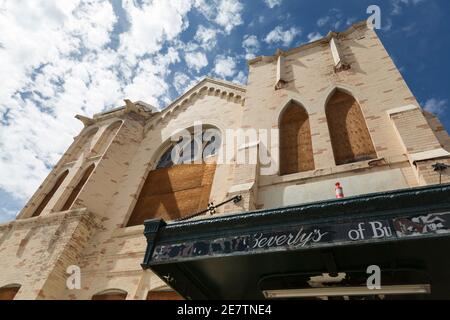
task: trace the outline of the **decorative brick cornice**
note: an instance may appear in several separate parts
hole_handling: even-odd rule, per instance
[[[246,87],[242,86],[226,81],[209,78],[205,78],[182,95],[169,105],[162,111],[155,116],[147,126],[146,131],[161,123],[167,123],[181,111],[184,111],[190,103],[203,94],[216,97],[220,99],[226,99],[243,107],[245,100]]]
[[[258,62],[263,62],[267,63],[274,62],[280,54],[281,51],[285,57],[295,53],[317,46],[328,44],[332,37],[344,37],[350,34],[359,29],[367,28],[367,23],[365,20],[354,24],[344,31],[340,32],[331,31],[324,37],[315,41],[284,51],[277,49],[273,56],[259,56],[247,61],[248,65],[252,65]]]
[[[243,104],[244,101],[246,89],[245,87],[227,81],[210,78],[206,77],[175,100],[164,109],[161,113],[163,116],[167,113],[169,113],[174,109],[187,103],[203,91],[206,90],[210,93],[214,93],[217,97],[218,96],[222,98],[234,97],[236,103]]]
[[[125,98],[125,106],[118,107],[101,113],[96,114],[91,118],[81,115],[76,115],[75,118],[81,121],[87,127],[104,120],[112,118],[118,118],[131,113],[138,115],[145,121],[150,120],[151,122],[147,128],[151,128],[156,124],[162,121],[167,121],[180,110],[187,106],[191,102],[199,95],[205,93],[222,99],[226,99],[242,106],[244,105],[245,99],[246,87],[227,81],[206,77],[191,88],[171,103],[161,111],[157,108],[142,101],[133,102]]]

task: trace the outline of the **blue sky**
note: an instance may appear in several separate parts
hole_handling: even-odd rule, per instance
[[[446,128],[450,129],[449,103],[450,99],[450,22],[447,17],[450,10],[450,2],[446,0],[391,0],[377,1],[355,0],[312,1],[308,0],[192,0],[174,1],[164,0],[144,1],[108,0],[70,1],[44,0],[27,1],[0,0],[0,74],[3,80],[0,89],[0,222],[13,219],[81,129],[83,125],[73,118],[75,114],[91,115],[123,104],[123,99],[140,100],[162,108],[202,78],[209,76],[245,84],[247,75],[246,59],[261,55],[272,55],[277,48],[291,48],[326,35],[331,30],[342,31],[355,22],[367,19],[366,8],[375,3],[381,8],[382,29],[377,32],[415,95],[424,108],[439,115]]]

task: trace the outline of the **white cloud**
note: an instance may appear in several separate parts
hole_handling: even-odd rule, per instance
[[[392,29],[393,25],[392,19],[388,18],[387,17],[386,21],[387,22],[382,25],[382,30],[385,31],[390,31]]]
[[[190,52],[186,53],[185,58],[186,63],[189,68],[194,68],[198,73],[200,70],[208,65],[208,61],[206,55],[202,52],[198,51],[196,52]]]
[[[342,24],[343,23],[340,19],[340,21],[335,22],[333,26],[334,30],[338,30]]]
[[[32,2],[12,1],[2,1],[0,12],[0,74],[7,74],[9,79],[0,86],[0,189],[17,199],[25,200],[32,194],[82,128],[82,124],[72,118],[77,114],[92,115],[106,109],[123,105],[122,99],[143,100],[158,106],[161,101],[166,101],[168,92],[167,77],[170,73],[170,65],[180,61],[177,49],[161,49],[165,43],[172,43],[188,25],[186,16],[192,5],[187,1],[154,0],[150,3],[144,0],[141,6],[131,1],[122,1],[130,26],[120,35],[116,50],[110,47],[112,31],[119,18],[115,14],[111,4],[108,0],[76,1],[37,0]]]
[[[355,23],[355,21],[356,23],[358,19],[353,17],[349,18],[348,18],[346,22],[346,25],[349,26]]]
[[[312,32],[307,35],[307,37],[309,41],[309,42],[313,42],[322,38],[324,37],[318,32]]]
[[[195,40],[199,42],[205,50],[210,50],[216,46],[217,42],[217,30],[209,28],[207,28],[202,25],[201,24],[198,28],[194,38],[195,38]]]
[[[10,0],[0,0],[0,74],[8,76],[0,88],[0,195],[5,194],[15,201],[15,208],[20,206],[37,188],[82,128],[82,124],[73,118],[77,113],[89,116],[113,107],[123,105],[123,99],[142,100],[159,107],[164,103],[170,102],[171,84],[178,91],[182,92],[199,80],[180,72],[172,74],[173,66],[186,62],[187,66],[199,71],[208,66],[208,59],[204,52],[213,49],[217,44],[218,34],[228,34],[242,22],[243,4],[237,0],[212,0],[207,2],[202,0],[124,0],[113,3],[108,0],[71,1],[37,0],[29,2]],[[229,56],[218,56],[210,72],[221,77],[245,81],[245,74],[236,70],[237,62]],[[180,35],[189,28],[188,13],[194,8],[200,11],[209,20],[208,24],[197,27],[195,34],[187,43],[180,40]],[[10,214],[11,206],[4,206],[0,204],[0,220]]]
[[[445,113],[448,107],[448,101],[444,99],[440,99],[432,98],[426,101],[424,105],[424,109],[427,111],[437,115],[441,115]]]
[[[237,0],[222,0],[219,5],[217,17],[215,21],[220,25],[226,29],[224,30],[228,33],[236,26],[241,25],[243,22],[241,15],[243,8],[242,4]]]
[[[0,223],[7,221],[12,220],[16,217],[17,211],[15,210],[11,210],[3,208],[0,208]]]
[[[70,33],[74,36],[78,36],[82,37],[83,46],[87,47],[89,49],[99,49],[110,42],[110,33],[112,30],[113,25],[116,21],[116,17],[110,4],[106,2],[97,2],[82,2],[78,10],[73,13],[76,19],[69,19],[65,27],[73,31]],[[79,18],[84,20],[85,23],[80,23]]]
[[[316,23],[319,27],[323,27],[326,25],[328,25],[335,30],[339,29],[339,27],[347,23],[348,23],[349,19],[345,20],[345,17],[341,10],[337,8],[333,8],[329,10],[328,15],[325,16],[318,19]]]
[[[282,2],[282,0],[264,0],[264,1],[267,5],[270,8],[274,8],[276,6],[280,6]]]
[[[246,85],[247,81],[247,77],[243,71],[239,71],[235,78],[232,81],[240,85]]]
[[[301,34],[301,29],[294,27],[289,28],[291,29],[283,30],[282,26],[278,26],[273,30],[265,37],[264,41],[269,44],[279,43],[281,42],[284,46],[288,46],[291,44],[295,37]]]
[[[156,65],[156,60],[159,60],[164,66],[164,63],[168,64],[168,61],[163,61],[163,59],[157,59],[155,60],[144,60],[139,63],[136,72],[136,76],[132,78],[131,82],[124,88],[124,97],[126,97],[133,101],[142,100],[152,105],[159,106],[158,98],[164,95],[168,90],[168,86],[163,75],[165,71],[160,69],[160,66]]]
[[[330,21],[331,17],[327,16],[323,17],[322,17],[317,20],[317,25],[320,27],[324,26],[326,24]]]
[[[195,3],[196,8],[203,13],[208,20],[213,22],[224,28],[224,31],[228,34],[237,26],[241,25],[243,22],[242,15],[243,7],[242,3],[238,0],[213,0],[209,1],[201,0],[196,0]]]
[[[18,198],[26,198],[34,192],[38,184],[47,174],[50,166],[55,163],[71,141],[71,137],[77,134],[81,126],[73,120],[73,114],[97,111],[112,102],[115,97],[114,93],[103,90],[103,86],[111,76],[106,68],[99,67],[92,55],[88,54],[78,60],[74,57],[84,51],[89,52],[108,51],[105,47],[109,40],[109,35],[116,20],[110,3],[106,1],[93,1],[88,3],[51,1],[44,0],[27,3],[16,1],[2,2],[3,6],[0,12],[0,42],[3,48],[0,52],[0,74],[8,74],[8,79],[0,87],[0,119],[6,115],[6,120],[0,127],[0,141],[2,152],[0,160],[0,187]]]
[[[245,58],[248,60],[255,58],[256,55],[260,48],[260,44],[256,36],[254,35],[245,35],[243,39],[243,41],[242,45],[245,50],[246,53]]]
[[[186,74],[179,72],[177,72],[174,76],[174,85],[178,93],[180,93],[180,94],[184,92],[187,85],[190,81],[190,79]]]
[[[201,77],[197,77],[193,78],[190,77],[184,73],[180,72],[176,72],[174,76],[173,82],[178,94],[182,94],[184,93],[198,83],[201,79]]]
[[[128,17],[131,24],[130,30],[120,35],[121,44],[119,51],[133,62],[135,57],[143,55],[147,53],[153,53],[160,50],[164,40],[172,40],[188,27],[188,23],[185,16],[191,7],[190,1],[181,1],[155,0],[149,3],[145,2],[140,6],[131,0],[124,0],[124,8],[128,14]]]
[[[420,3],[426,1],[424,0],[391,0],[391,1],[393,8],[391,14],[394,15],[398,15],[402,13],[403,11],[403,7],[412,5],[416,5]]]
[[[215,62],[214,73],[222,78],[233,77],[236,73],[236,63],[232,57],[218,56]]]

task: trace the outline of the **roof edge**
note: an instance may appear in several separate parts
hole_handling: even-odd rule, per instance
[[[345,30],[340,32],[333,31],[329,31],[328,34],[320,39],[307,43],[301,45],[287,50],[283,50],[278,47],[273,55],[269,56],[258,56],[254,58],[247,61],[247,65],[251,65],[260,61],[271,62],[281,54],[285,56],[296,53],[302,50],[305,50],[324,43],[329,42],[331,38],[340,35],[347,35],[364,26],[367,27],[367,21],[363,20],[353,24]]]
[[[241,85],[228,81],[220,79],[209,77],[205,77],[193,86],[170,103],[164,107],[160,109],[140,100],[132,103],[147,113],[156,114],[169,109],[173,106],[177,104],[195,91],[201,86],[207,83],[210,83],[233,89],[245,93],[246,91],[246,86]],[[99,120],[114,113],[126,110],[126,103],[125,105],[118,107],[113,108],[93,115],[92,119],[89,118],[92,122]],[[80,115],[76,115],[77,119],[82,118],[80,117],[88,119],[88,118]]]
[[[245,93],[246,91],[246,86],[239,85],[235,83],[228,81],[225,80],[208,77],[204,77],[204,78],[191,87],[185,92],[179,96],[169,104],[165,107],[160,110],[164,111],[169,109],[177,104],[181,101],[187,96],[189,96],[200,87],[208,82],[213,84],[222,86],[230,88]]]

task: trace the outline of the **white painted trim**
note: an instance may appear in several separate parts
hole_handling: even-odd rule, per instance
[[[444,157],[449,157],[450,153],[444,149],[442,148],[438,148],[440,149],[436,149],[422,152],[415,153],[410,155],[411,160],[413,163],[417,161],[420,161],[432,159]]]
[[[421,109],[416,105],[405,105],[405,106],[394,108],[386,111],[387,113],[390,117],[394,114],[400,113],[412,110],[419,109]]]
[[[334,61],[335,67],[337,67],[342,63],[342,59],[340,54],[337,42],[337,39],[334,37],[333,36],[330,40],[330,47]]]
[[[229,195],[234,193],[248,191],[252,189],[255,183],[253,182],[249,183],[242,184],[234,185],[228,190]]]
[[[277,68],[276,81],[276,85],[281,81],[285,81],[285,59],[283,55],[279,55],[277,61]]]

